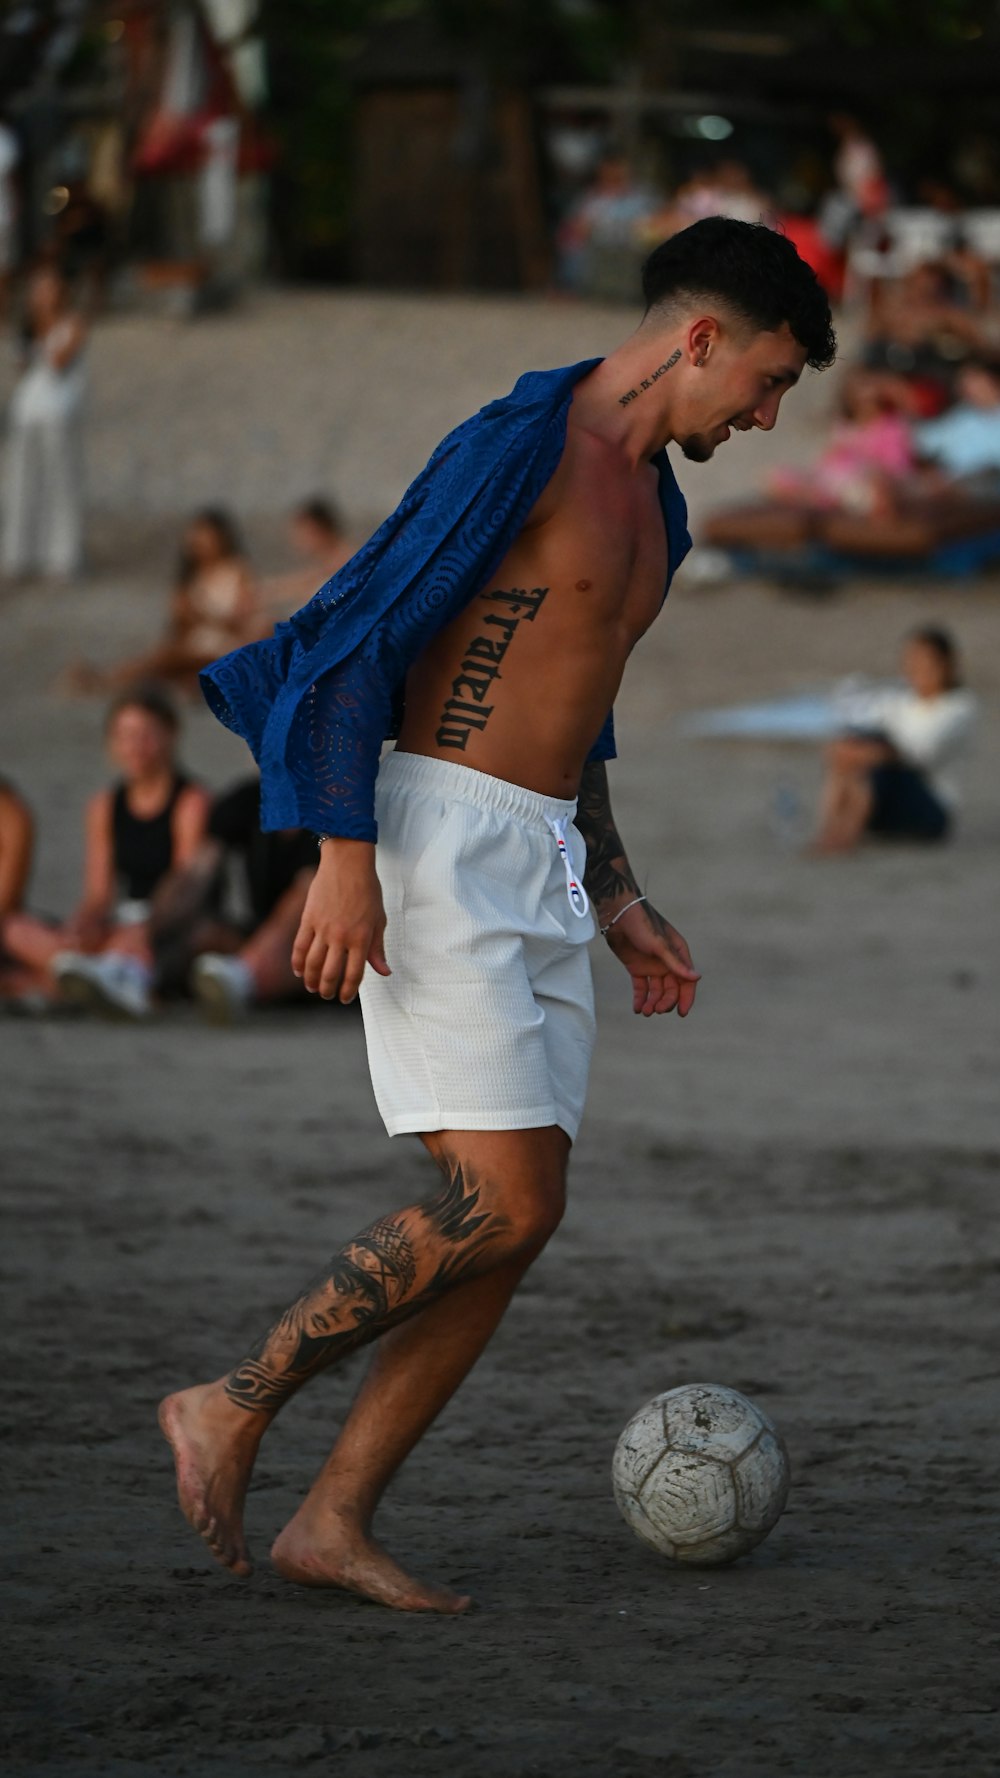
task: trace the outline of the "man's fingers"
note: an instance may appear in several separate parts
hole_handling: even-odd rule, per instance
[[[679,1005],[680,984],[668,977],[663,979],[656,985],[660,988],[653,1010],[656,1014],[668,1013]]]
[[[366,955],[362,949],[355,947],[348,952],[339,991],[338,997],[342,1004],[350,1004],[356,997],[364,974]]]
[[[680,1017],[686,1017],[695,1003],[697,984],[688,982],[680,983],[677,1005],[677,1010]]]
[[[306,959],[314,937],[314,932],[311,924],[304,916],[300,923],[293,946],[291,956],[291,961],[293,972],[300,977],[304,975]]]
[[[343,952],[341,947],[329,945],[325,938],[315,934],[306,959],[303,975],[304,984],[310,992],[318,993],[325,998],[331,998],[338,985],[343,965]]]
[[[677,980],[673,972],[663,975],[658,974],[653,976],[632,975],[634,1013],[647,1017],[671,1012],[676,1009],[681,1016],[685,1016],[694,1003],[697,981]]]
[[[672,973],[679,978],[694,981],[700,980],[700,972],[696,970],[688,954],[686,958],[680,950],[663,941],[656,948],[657,952]]]
[[[635,992],[633,1001],[634,1011],[648,1018],[657,1010],[663,987],[663,979],[658,976],[634,976],[633,983]]]
[[[385,929],[383,925],[381,931],[377,932],[373,940],[367,956],[367,961],[378,974],[386,977],[391,975],[391,970],[386,958],[384,938]]]

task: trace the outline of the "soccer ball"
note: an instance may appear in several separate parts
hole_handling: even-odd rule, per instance
[[[641,1540],[673,1562],[697,1566],[712,1566],[736,1561],[764,1538],[782,1515],[791,1479],[787,1452],[778,1431],[763,1410],[733,1389],[714,1385],[685,1385],[658,1395],[635,1413],[622,1433],[614,1454],[612,1473],[615,1501],[626,1522]]]

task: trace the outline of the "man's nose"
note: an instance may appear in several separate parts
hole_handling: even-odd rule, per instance
[[[779,405],[775,402],[761,405],[753,410],[753,424],[758,429],[769,431],[773,429],[776,422]]]

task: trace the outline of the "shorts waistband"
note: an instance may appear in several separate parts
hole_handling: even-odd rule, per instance
[[[424,791],[498,813],[523,825],[549,826],[552,821],[572,821],[577,809],[577,799],[561,799],[544,795],[461,764],[396,750],[388,754],[380,764],[377,787],[388,791],[401,790]]]

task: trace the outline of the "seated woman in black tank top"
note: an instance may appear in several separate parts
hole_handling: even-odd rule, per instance
[[[86,846],[83,896],[75,914],[60,926],[23,912],[9,915],[0,931],[0,946],[16,968],[17,987],[135,1016],[149,1010],[150,956],[148,926],[149,900],[166,872],[189,862],[203,837],[210,805],[208,793],[181,773],[176,761],[178,718],[169,698],[155,686],[123,692],[111,707],[104,732],[108,752],[120,775],[115,785],[94,795],[86,810]]]

